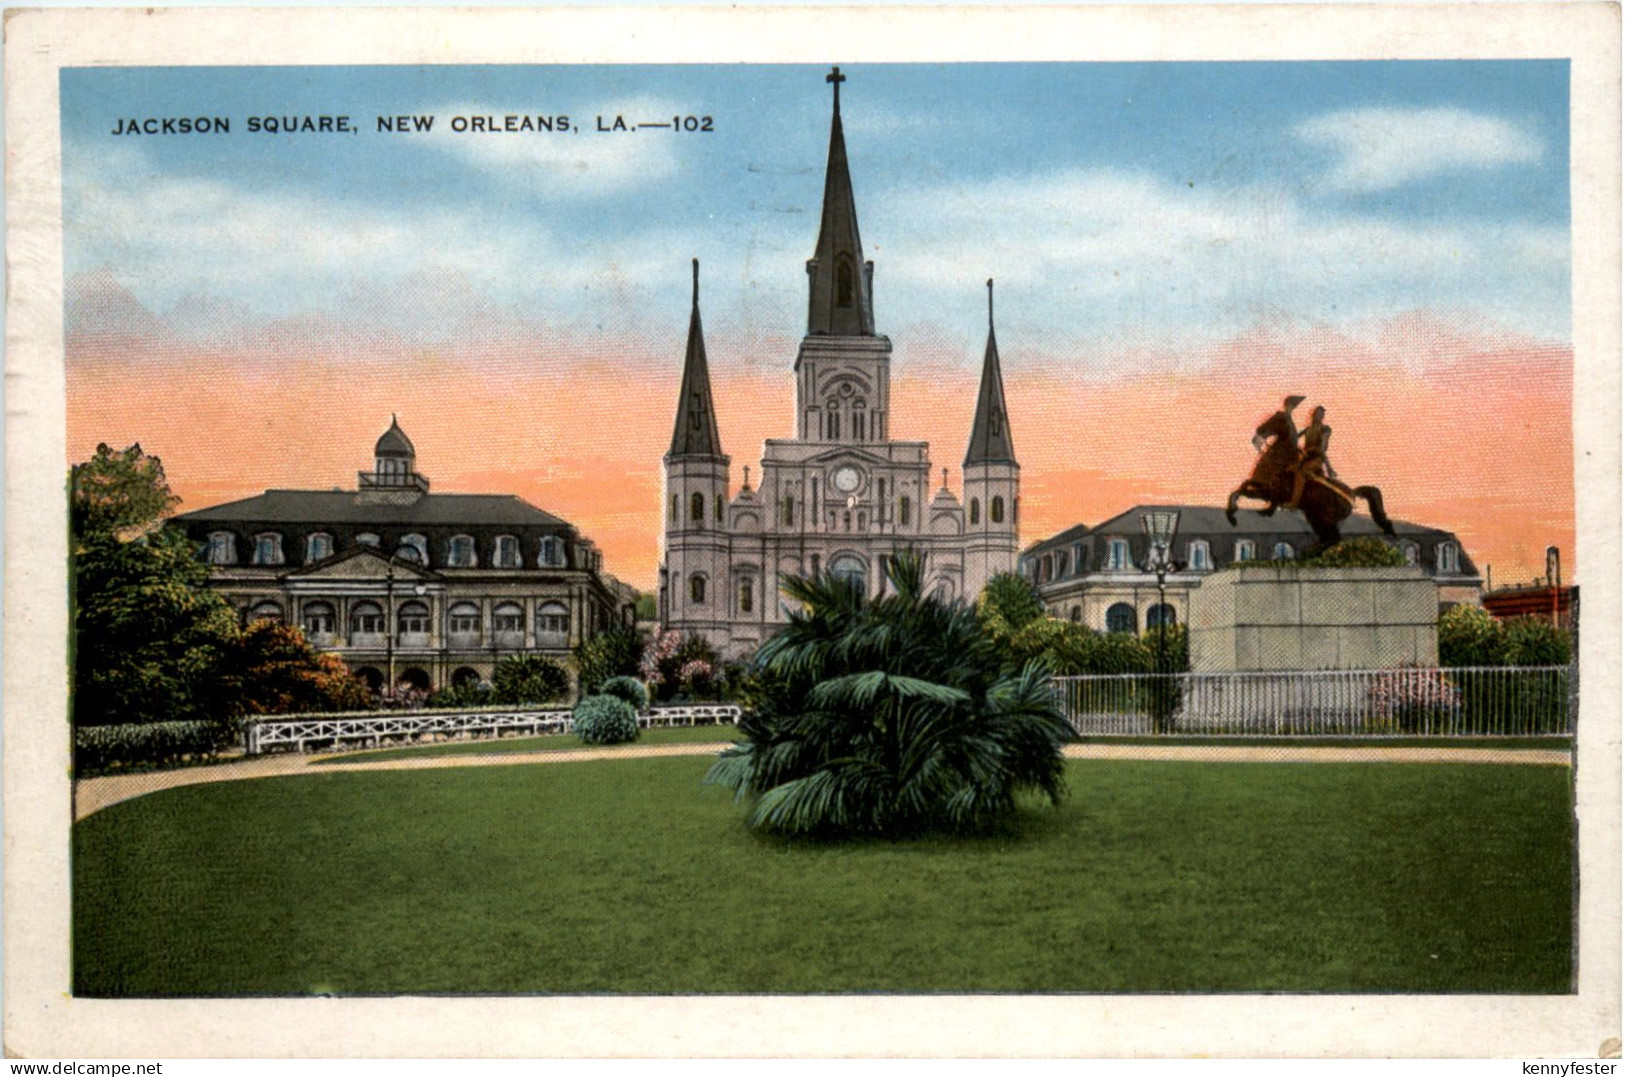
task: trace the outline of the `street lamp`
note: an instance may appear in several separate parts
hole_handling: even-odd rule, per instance
[[[1149,543],[1143,569],[1155,575],[1158,594],[1156,648],[1156,679],[1153,700],[1154,730],[1164,732],[1172,707],[1172,694],[1165,679],[1167,673],[1166,652],[1166,634],[1169,618],[1165,587],[1167,574],[1183,570],[1185,564],[1172,558],[1171,549],[1180,514],[1178,510],[1153,510],[1142,514],[1142,527]]]
[[[386,636],[386,657],[387,675],[386,688],[392,697],[395,690],[394,641],[396,620],[393,599],[393,588],[395,576],[393,558],[387,567],[386,580],[386,616],[385,620]]]

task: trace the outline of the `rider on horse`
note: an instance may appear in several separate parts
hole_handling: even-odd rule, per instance
[[[1257,428],[1253,442],[1261,454],[1254,467],[1249,481],[1262,491],[1274,491],[1284,488],[1291,476],[1295,474],[1299,459],[1297,444],[1298,434],[1292,415],[1293,410],[1306,399],[1301,396],[1291,396],[1286,398],[1281,409],[1268,418]]]
[[[1324,423],[1325,406],[1318,406],[1313,410],[1311,424],[1299,436],[1303,443],[1302,456],[1295,469],[1294,487],[1291,497],[1283,507],[1290,509],[1298,509],[1306,486],[1311,479],[1336,488],[1346,495],[1351,492],[1339,481],[1327,458],[1327,452],[1332,429]]]

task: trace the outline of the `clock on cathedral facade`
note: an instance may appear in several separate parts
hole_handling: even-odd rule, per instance
[[[991,576],[1016,569],[1019,479],[993,329],[990,280],[988,339],[963,470],[963,500],[947,488],[947,468],[934,483],[928,443],[892,438],[889,409],[891,341],[875,331],[873,300],[874,264],[863,257],[840,112],[840,72],[827,76],[835,91],[820,231],[808,273],[808,330],[795,358],[796,437],[766,441],[757,486],[751,486],[748,468],[740,491],[729,499],[730,463],[718,436],[699,310],[697,261],[694,266],[694,299],[672,443],[665,459],[664,545],[660,579],[660,618],[664,627],[705,637],[729,658],[748,654],[786,620],[779,585],[788,576],[829,573],[858,582],[872,596],[885,588],[881,558],[908,548],[924,556],[929,584],[943,599],[974,599]]]

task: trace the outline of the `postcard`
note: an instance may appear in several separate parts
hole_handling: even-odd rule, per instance
[[[8,198],[5,1043],[12,1055],[857,1055],[1619,1056],[1619,61],[1616,5],[1226,8],[21,11],[6,20]]]

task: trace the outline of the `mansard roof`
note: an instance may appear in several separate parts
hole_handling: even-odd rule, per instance
[[[174,520],[187,524],[223,523],[314,525],[318,524],[400,526],[534,526],[558,529],[571,527],[567,521],[511,495],[461,494],[424,494],[408,505],[359,501],[357,491],[271,489],[260,495],[178,515]]]
[[[723,453],[715,417],[698,298],[698,259],[693,259],[693,297],[691,315],[674,429],[669,452],[669,456],[698,455],[720,457]]]
[[[808,335],[871,336],[875,334],[868,264],[864,260],[840,111],[840,85],[846,78],[836,67],[826,79],[835,89],[820,229],[813,258],[807,262],[810,282]]]

